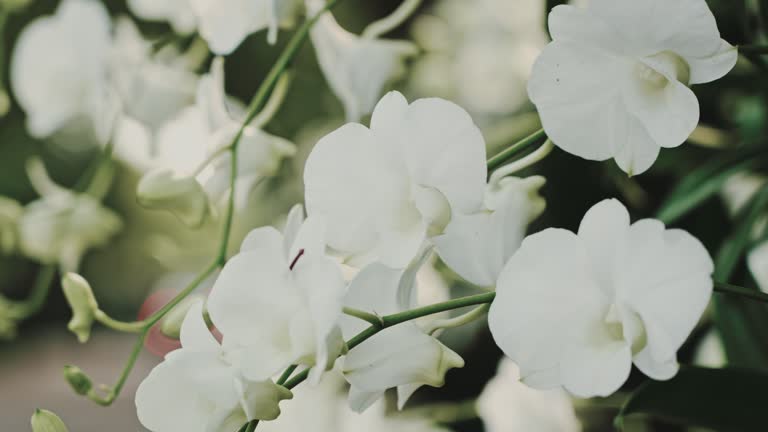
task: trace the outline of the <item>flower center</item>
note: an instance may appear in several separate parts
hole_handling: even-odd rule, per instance
[[[657,54],[640,59],[636,62],[634,67],[636,76],[650,89],[663,89],[672,80],[676,80],[688,86],[690,75],[690,68],[686,61],[675,53],[668,51],[664,51]]]

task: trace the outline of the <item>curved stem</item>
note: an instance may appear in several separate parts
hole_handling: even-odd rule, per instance
[[[539,130],[508,147],[487,160],[487,167],[490,173],[495,170],[542,139],[546,136],[543,129],[539,129]]]
[[[53,264],[46,264],[37,275],[31,292],[27,299],[20,301],[14,301],[8,300],[10,307],[9,313],[11,318],[15,320],[23,320],[35,314],[40,311],[44,304],[49,292],[55,276],[57,272],[57,266]]]
[[[362,33],[362,37],[373,39],[385,34],[401,25],[404,22],[416,11],[421,4],[423,0],[404,0],[398,7],[398,8],[389,15],[368,25]]]
[[[489,183],[495,183],[507,176],[518,172],[535,164],[543,159],[553,150],[554,146],[551,140],[547,139],[540,147],[531,153],[524,157],[498,169],[491,175]]]
[[[268,123],[269,123],[281,107],[287,93],[288,88],[290,87],[291,77],[290,73],[284,72],[280,77],[268,101],[260,112],[253,119],[249,124],[253,127],[261,129]]]
[[[144,321],[126,322],[114,319],[101,310],[98,310],[93,314],[96,321],[112,329],[123,332],[130,333],[139,333],[144,329],[146,325]]]
[[[426,316],[463,307],[491,303],[495,297],[495,292],[484,293],[455,299],[394,314],[388,315],[381,317],[382,327],[371,326],[356,335],[347,342],[347,347],[350,350],[362,343],[382,330],[389,327],[412,320]],[[291,389],[303,382],[309,376],[309,370],[308,368],[284,383],[284,387]]]
[[[452,318],[437,320],[432,323],[423,330],[428,334],[432,335],[436,332],[443,329],[460,327],[476,320],[484,316],[488,311],[490,307],[490,304],[484,304],[464,314]]]
[[[381,319],[378,315],[360,310],[347,307],[343,307],[343,313],[350,316],[360,319],[369,323],[375,326],[383,327],[383,323]]]

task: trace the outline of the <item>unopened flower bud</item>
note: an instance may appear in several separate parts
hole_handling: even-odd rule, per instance
[[[67,381],[75,392],[80,395],[85,395],[92,389],[92,381],[80,368],[70,365],[64,366],[64,376]]]
[[[73,313],[72,317],[68,324],[68,329],[73,332],[81,343],[85,342],[89,339],[92,326],[98,306],[90,285],[83,277],[75,273],[70,272],[64,275],[62,279],[62,285],[63,291]]]
[[[192,227],[198,227],[204,223],[208,215],[209,207],[207,195],[198,181],[193,177],[179,175],[170,170],[155,170],[144,175],[137,186],[137,197],[139,204],[149,209],[167,210],[174,214],[186,225]]]
[[[199,295],[191,295],[169,311],[163,320],[160,326],[161,332],[166,336],[173,339],[179,339],[182,324],[186,316],[188,311],[196,302],[204,300],[204,297]]]
[[[32,432],[68,432],[68,429],[62,420],[54,413],[48,410],[36,409],[31,419]]]

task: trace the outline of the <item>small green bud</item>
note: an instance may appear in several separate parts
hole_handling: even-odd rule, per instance
[[[204,299],[204,297],[200,295],[191,295],[170,310],[160,324],[160,331],[166,336],[173,339],[179,339],[182,324],[191,306],[196,302]]]
[[[71,365],[64,366],[64,376],[67,381],[75,392],[80,395],[85,395],[92,389],[92,382],[88,376],[79,368]]]
[[[69,432],[69,430],[61,419],[54,413],[48,410],[36,409],[31,419],[32,432]]]
[[[62,279],[62,286],[64,294],[72,310],[73,315],[68,325],[68,329],[73,332],[81,343],[86,342],[89,338],[96,311],[98,310],[98,305],[88,282],[81,276],[75,273],[65,273]]]
[[[208,198],[202,186],[194,177],[181,175],[169,170],[156,170],[149,172],[142,177],[137,187],[137,199],[140,205],[149,209],[166,210],[174,214],[186,225],[192,228],[200,227],[207,220],[209,213],[209,203]]]

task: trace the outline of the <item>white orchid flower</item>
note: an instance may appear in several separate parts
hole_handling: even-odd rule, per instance
[[[111,120],[99,117],[104,103],[103,94],[106,87],[107,65],[111,40],[109,14],[101,2],[94,0],[65,0],[59,6],[54,15],[38,18],[25,27],[19,36],[11,61],[10,74],[12,89],[20,105],[27,114],[27,127],[31,135],[38,138],[47,137],[74,121],[85,119],[92,122],[97,129],[104,127],[99,123]]]
[[[439,388],[445,383],[445,375],[450,368],[463,367],[464,361],[460,356],[423,330],[413,321],[385,329],[349,351],[344,359],[343,368],[344,375],[351,385],[349,400],[351,408],[358,413],[364,411],[382,397],[387,389],[396,387],[398,394],[398,408],[402,408],[413,393],[424,384]],[[368,264],[352,281],[344,302],[346,306],[385,315],[399,312],[415,307],[417,297],[416,274],[428,255],[424,253],[405,270],[395,270],[379,263]],[[349,339],[369,326],[366,322],[346,315],[342,321],[342,328],[345,338]]]
[[[340,26],[331,13],[327,11],[311,29],[311,37],[321,69],[329,85],[343,105],[347,121],[359,121],[361,117],[370,113],[379,99],[384,86],[389,82],[402,76],[405,70],[404,63],[407,58],[415,56],[419,50],[413,43],[403,40],[386,40],[365,35],[361,36],[349,32]],[[307,9],[312,13],[317,13],[324,5],[323,1],[307,0]]]
[[[285,234],[281,234],[271,226],[255,229],[244,240],[240,252],[228,261],[214,285],[208,301],[208,308],[212,321],[224,335],[224,344],[230,358],[241,367],[245,376],[254,379],[265,379],[273,376],[292,364],[301,364],[312,368],[311,376],[315,382],[327,368],[331,367],[345,345],[337,322],[342,310],[342,301],[346,288],[338,263],[325,256],[324,223],[313,216],[302,222],[304,210],[298,205],[290,214]]]
[[[503,358],[500,363],[496,374],[485,386],[477,401],[477,411],[484,424],[486,432],[528,431],[547,432],[581,432],[581,426],[575,412],[573,404],[566,392],[561,389],[545,390],[537,390],[526,386],[520,382],[520,375],[519,368],[509,358]]]
[[[195,178],[187,176],[179,176],[171,170],[156,170],[148,173],[142,177],[138,184],[136,195],[138,203],[145,208],[167,210],[174,214],[186,225],[194,228],[199,227],[205,222],[210,211],[208,198],[202,186]]]
[[[309,155],[304,172],[305,194],[308,214],[325,216],[328,222],[328,245],[350,259],[365,262],[379,261],[393,268],[403,268],[413,259],[424,242],[431,237],[441,234],[455,211],[470,213],[481,209],[486,178],[485,147],[482,135],[467,113],[458,106],[442,99],[423,99],[410,104],[399,92],[390,92],[382,98],[374,110],[370,129],[355,123],[345,125],[320,140]]]
[[[264,29],[268,29],[268,39],[270,43],[276,43],[278,26],[289,26],[293,24],[300,4],[298,0],[189,0],[193,11],[198,21],[198,29],[201,35],[208,43],[212,52],[218,55],[226,55],[232,52],[251,34]]]
[[[451,222],[447,227],[444,234],[435,238],[436,251],[448,266],[466,280],[474,284],[485,287],[493,286],[507,261],[518,249],[525,235],[528,224],[542,213],[546,205],[544,199],[537,193],[545,181],[543,177],[534,176],[528,178],[506,177],[490,183],[486,189],[484,209],[470,214],[454,213]]]
[[[46,263],[59,263],[63,271],[77,272],[81,258],[88,249],[104,246],[123,226],[121,219],[116,213],[102,205],[99,197],[66,189],[56,184],[49,178],[41,161],[33,158],[28,165],[30,182],[41,197],[25,206],[24,211],[18,220],[19,248],[24,255]]]
[[[197,19],[191,8],[191,0],[128,0],[127,4],[130,10],[139,18],[150,21],[167,21],[176,32],[180,34],[188,34],[194,32],[197,27]]]
[[[227,98],[224,86],[224,71],[223,58],[216,58],[209,73],[199,80],[195,105],[186,108],[159,130],[155,152],[148,161],[148,165],[171,171],[184,176],[194,176],[204,187],[211,199],[220,199],[230,187],[231,160],[228,152],[221,153],[231,142],[240,127],[242,115],[238,106]],[[244,131],[238,146],[237,190],[245,195],[257,180],[275,174],[283,158],[294,155],[296,147],[289,141],[262,131],[258,126],[274,114],[283,96],[279,94],[270,100],[262,115],[257,116]],[[130,146],[131,141],[124,141]],[[283,93],[283,89],[276,92]]]
[[[198,301],[188,312],[181,329],[181,348],[168,354],[163,362],[154,368],[139,386],[135,398],[138,418],[143,425],[153,432],[223,432],[236,430],[246,422],[254,419],[269,420],[277,418],[280,413],[279,401],[292,398],[291,392],[285,388],[275,384],[270,380],[248,380],[228,362],[222,348],[210,332],[203,318],[202,301]]]
[[[627,209],[617,200],[606,200],[592,207],[583,218],[577,235],[563,229],[548,229],[528,237],[503,269],[496,287],[497,295],[490,309],[489,325],[495,341],[509,357],[519,365],[523,382],[534,388],[545,389],[561,386],[578,397],[607,396],[618,390],[627,378],[633,363],[652,379],[667,380],[678,372],[677,351],[695,327],[711,296],[713,264],[708,252],[699,241],[685,231],[665,228],[659,220],[645,219],[630,225]]]
[[[614,158],[622,170],[632,175],[646,171],[656,159],[661,148],[677,147],[686,140],[698,124],[700,104],[688,85],[706,83],[722,77],[732,69],[737,59],[737,50],[721,38],[715,19],[704,0],[651,0],[639,2],[632,0],[592,0],[586,9],[565,5],[555,7],[549,15],[549,26],[553,40],[544,50],[534,65],[528,88],[529,96],[538,109],[545,130],[554,143],[566,151],[586,159],[600,161]]]

